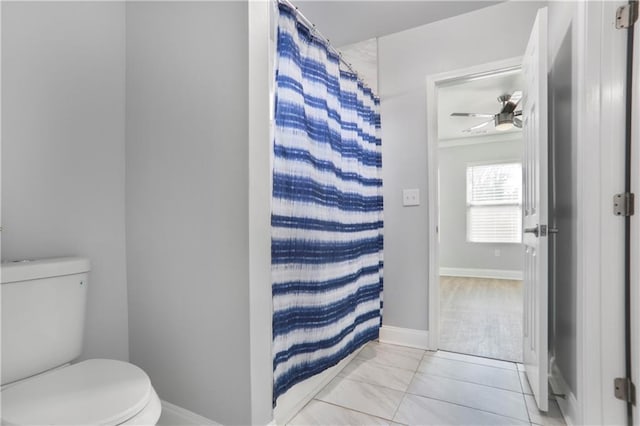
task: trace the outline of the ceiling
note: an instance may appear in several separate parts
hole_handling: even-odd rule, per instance
[[[496,114],[501,108],[501,103],[497,101],[497,97],[503,94],[512,94],[515,90],[523,90],[523,80],[521,71],[510,72],[452,84],[438,88],[437,96],[438,120],[438,135],[440,140],[446,140],[473,137],[484,135],[507,135],[515,133],[521,133],[520,129],[515,128],[507,131],[496,131],[492,123],[480,129],[467,133],[462,130],[489,120],[485,118],[459,117],[450,117],[451,112],[470,112]]]
[[[378,84],[377,39],[373,38],[361,42],[341,47],[340,51],[344,60],[357,72],[360,79],[378,95]]]
[[[469,12],[499,3],[500,1],[475,0],[467,1],[434,1],[428,0],[400,1],[379,1],[327,0],[323,1],[311,0],[292,0],[303,14],[337,47],[397,32]]]
[[[353,65],[365,82],[377,92],[377,37],[387,35],[497,4],[502,1],[472,0],[467,1],[397,0],[292,0],[303,14],[343,53],[345,60]],[[450,112],[468,112],[497,113],[502,105],[495,99],[500,95],[522,89],[522,81],[521,72],[507,74],[502,74],[440,87],[438,91],[438,127],[439,139],[448,140],[500,134],[508,137],[521,131],[517,129],[501,132],[495,130],[492,124],[471,133],[464,133],[463,130],[487,120],[483,118],[450,117]]]

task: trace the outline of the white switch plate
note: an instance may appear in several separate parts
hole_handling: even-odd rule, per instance
[[[416,206],[420,205],[420,196],[419,189],[404,189],[403,192],[403,206]]]

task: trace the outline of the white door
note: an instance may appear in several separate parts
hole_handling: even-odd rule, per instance
[[[523,226],[524,264],[524,363],[528,379],[540,410],[548,411],[548,235],[547,231],[548,217],[548,161],[547,128],[548,122],[547,87],[547,8],[538,11],[523,60],[522,70],[525,82],[522,105],[524,150],[523,167]]]

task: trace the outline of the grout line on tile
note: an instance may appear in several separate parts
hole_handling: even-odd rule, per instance
[[[501,391],[510,392],[514,394],[522,395],[524,399],[524,394],[521,392],[508,389],[501,388],[480,383],[466,381],[444,376],[440,376],[440,375],[421,372],[419,373],[426,376],[443,378],[461,383],[465,383],[480,386],[487,388],[495,389]],[[409,387],[406,392],[413,395],[422,396],[422,395],[409,392]]]
[[[356,382],[365,384],[371,386],[379,387],[397,392],[406,393],[406,391],[404,391],[375,383],[368,382],[360,379],[343,376],[338,375],[340,376],[336,376],[336,378],[340,378],[344,380],[348,380]],[[324,388],[323,387],[316,395],[320,393]],[[410,381],[406,388],[408,388],[411,382]],[[408,370],[403,370],[406,371],[410,371]],[[413,375],[412,378],[413,380]]]
[[[391,422],[395,422],[395,420],[394,420],[398,412],[400,407],[408,394],[409,394],[408,391],[411,385],[411,384],[415,378],[420,366],[422,362],[422,359],[425,355],[426,351],[423,351],[423,355],[420,361],[417,365],[413,372],[413,374],[410,380],[406,390],[403,393],[403,395],[400,401],[393,414]]]
[[[524,398],[525,402],[525,406],[527,411],[527,414],[529,418],[529,420],[531,424],[534,424],[532,420],[533,420],[531,415],[527,401],[527,398]]]
[[[408,394],[424,398],[429,399],[446,403],[478,411],[495,415],[501,417],[515,420],[523,422],[530,422],[530,420],[528,421],[514,417],[482,409],[465,405],[458,403],[441,399],[429,397],[422,395],[412,394]],[[527,417],[530,418],[530,417],[527,410]],[[525,408],[526,410],[526,400],[525,402]]]
[[[500,360],[492,358],[482,357],[455,352],[442,350],[436,350],[438,351],[425,351],[423,358],[428,355],[437,357],[437,358],[469,364],[482,366],[486,367],[502,369],[503,370],[514,371],[514,368],[509,368],[501,367],[494,365],[489,365],[485,363],[480,363],[467,360],[455,359],[437,355],[438,352],[445,352],[458,354],[463,355],[470,357],[474,357],[483,359],[490,360],[498,361],[513,364],[515,364],[515,371],[519,371],[517,367],[517,363],[510,361]],[[433,353],[429,355],[430,352]]]
[[[405,392],[404,393],[398,405],[394,411],[391,421],[393,422],[396,420],[394,420],[398,412],[400,407],[408,394],[409,393]],[[399,423],[398,421],[397,423]]]
[[[386,421],[393,421],[392,419],[388,419],[383,417],[362,411],[347,407],[334,403],[321,400],[314,398],[312,400],[327,404],[344,409],[362,414],[372,417],[373,417]],[[297,412],[296,415],[298,414]]]
[[[359,354],[353,359],[357,359],[369,362],[371,362],[377,365],[399,369],[406,371],[415,371],[415,370],[407,368],[399,367],[390,363],[384,363],[376,360],[376,358],[365,358]],[[416,368],[417,370],[422,360],[421,358],[418,362],[418,366]]]
[[[526,399],[524,391],[524,384],[522,379],[522,375],[521,375],[519,370],[517,371],[518,375],[518,378],[521,386],[523,398],[525,403],[525,408],[527,412],[527,415],[531,424],[533,424],[531,416]],[[526,376],[524,380],[527,380]]]
[[[518,377],[518,378],[520,385],[521,391],[524,396],[525,393],[525,389],[521,374],[520,375],[520,371],[517,371]]]
[[[490,385],[484,383],[480,383],[476,381],[472,381],[459,379],[444,375],[442,375],[432,372],[428,373],[421,371],[417,371],[416,373],[424,374],[424,375],[444,378],[447,379],[454,380],[458,382],[467,383],[483,386],[495,389],[507,391],[514,393],[521,393],[521,392]],[[520,389],[522,386],[520,383]],[[511,370],[506,370],[509,371]],[[414,376],[415,378],[415,373]],[[519,382],[519,377],[518,380]]]
[[[484,367],[493,368],[510,371],[518,371],[517,365],[513,368],[507,368],[501,367],[494,365],[490,365],[466,360],[458,359],[451,358],[437,355],[440,350],[438,351],[426,351],[422,358],[423,360],[428,356],[435,357],[439,359],[456,362]],[[512,363],[513,362],[507,361],[502,362]],[[483,359],[489,359],[488,357]],[[480,358],[482,357],[477,357]]]
[[[482,359],[494,361],[508,363],[513,364],[517,364],[518,362],[519,361],[514,361],[486,356],[480,355],[476,355],[444,349],[438,349],[438,350],[434,352],[445,352],[464,356],[473,358],[477,358]]]
[[[417,365],[410,380],[406,390],[405,390],[402,398],[395,411],[393,415],[392,422],[395,418],[404,400],[409,393],[408,391],[419,370],[419,368],[422,362],[422,360],[426,354],[427,351],[423,351],[423,355],[420,361]]]

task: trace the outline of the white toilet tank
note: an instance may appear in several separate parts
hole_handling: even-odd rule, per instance
[[[1,356],[1,384],[5,384],[28,377],[70,362],[81,354],[82,348],[88,278],[90,267],[89,259],[74,257],[2,263],[0,272],[2,309],[1,314],[2,351]]]

